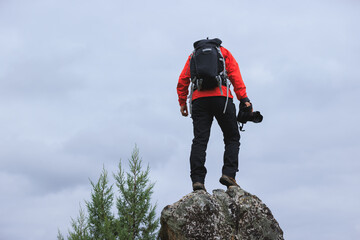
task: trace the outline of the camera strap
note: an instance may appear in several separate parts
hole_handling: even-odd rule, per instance
[[[238,125],[241,132],[242,132],[246,131],[244,129],[243,131],[244,123],[242,123],[238,122]]]

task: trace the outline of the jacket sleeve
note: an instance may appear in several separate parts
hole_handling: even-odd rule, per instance
[[[247,95],[246,88],[242,78],[238,64],[235,59],[230,52],[226,48],[222,47],[221,46],[221,50],[225,59],[227,73],[228,77],[232,84],[234,88],[234,91],[239,101],[244,102],[250,101]]]
[[[186,105],[187,97],[187,96],[189,92],[188,88],[190,84],[190,77],[191,79],[190,70],[190,62],[191,54],[188,58],[186,63],[180,75],[177,86],[178,99],[180,106]]]

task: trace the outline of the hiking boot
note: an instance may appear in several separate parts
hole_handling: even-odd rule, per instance
[[[193,182],[193,191],[199,190],[203,190],[206,191],[204,184],[199,182],[195,182],[194,184]]]
[[[220,181],[220,183],[228,187],[233,186],[241,187],[235,182],[237,181],[233,178],[229,177],[225,175],[222,175],[222,176],[219,181]]]

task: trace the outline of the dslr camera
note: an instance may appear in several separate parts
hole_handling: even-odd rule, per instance
[[[251,103],[251,105],[247,107],[244,103],[240,103],[239,107],[239,111],[237,117],[237,121],[240,123],[244,124],[249,121],[256,123],[258,123],[262,122],[263,118],[263,117],[259,111],[257,111],[253,112],[253,108]],[[242,127],[239,129],[242,130]]]

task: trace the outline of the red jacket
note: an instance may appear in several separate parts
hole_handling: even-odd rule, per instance
[[[226,48],[220,47],[222,54],[225,59],[226,69],[228,77],[234,87],[234,91],[237,97],[237,99],[243,102],[249,101],[248,97],[247,99],[246,87],[243,81],[238,64],[235,59],[232,55]],[[191,79],[190,70],[190,64],[191,54],[187,60],[186,64],[181,73],[179,79],[177,86],[178,99],[180,106],[186,105],[186,102],[189,91],[188,88],[190,84],[190,77]],[[192,100],[203,97],[222,96],[226,96],[226,86],[222,86],[223,95],[218,87],[210,90],[203,90],[201,91],[195,90],[192,97]],[[229,97],[233,98],[230,90],[229,92]]]

